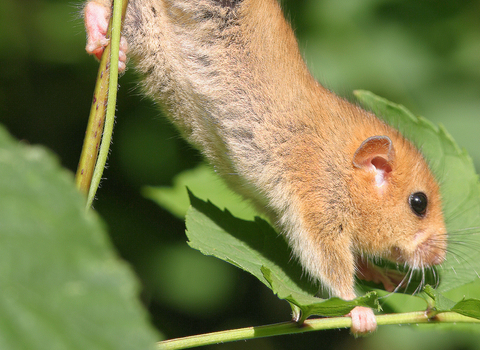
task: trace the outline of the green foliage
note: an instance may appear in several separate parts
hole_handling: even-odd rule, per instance
[[[23,145],[12,139],[2,127],[0,131],[0,297],[0,348],[5,350],[24,349],[152,349],[159,335],[148,325],[146,314],[138,300],[138,284],[130,269],[114,253],[102,223],[94,213],[86,213],[84,201],[74,186],[72,176],[60,167],[55,159],[43,148]]]
[[[455,302],[447,298],[431,287],[427,285],[424,290],[424,296],[428,303],[430,308],[434,310],[435,313],[440,313],[452,311],[465,316],[480,319],[480,299],[464,299],[459,302]]]
[[[374,293],[351,301],[346,301],[336,298],[326,300],[315,297],[319,287],[302,277],[302,267],[291,259],[292,253],[284,239],[277,234],[264,220],[257,218],[253,221],[246,221],[234,217],[227,211],[222,211],[209,202],[205,202],[190,194],[191,206],[187,214],[186,220],[188,243],[191,247],[200,250],[203,254],[214,256],[230,263],[252,274],[268,287],[281,299],[287,300],[292,306],[296,319],[305,319],[311,315],[338,316],[344,315],[356,306],[360,305],[378,308],[378,302]],[[301,315],[297,312],[301,309]]]
[[[186,190],[186,186],[199,198],[212,201],[214,203],[220,203],[226,207],[232,214],[239,218],[248,219],[252,220],[254,217],[259,215],[248,202],[242,200],[242,197],[228,189],[222,179],[207,165],[201,165],[195,168],[185,171],[175,177],[174,182],[172,187],[148,187],[144,188],[143,193],[146,197],[153,200],[176,216],[183,219],[190,205],[189,198]]]
[[[214,316],[235,302],[234,294],[238,272],[234,267],[214,258],[207,258],[191,248],[184,242],[174,245],[167,245],[156,254],[154,259],[147,262],[151,268],[151,273],[148,277],[155,293],[154,297],[167,303],[184,314],[199,317]]]

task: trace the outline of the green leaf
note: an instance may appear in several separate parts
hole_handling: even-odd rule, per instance
[[[247,221],[236,218],[227,210],[222,211],[210,202],[205,202],[189,192],[191,204],[186,217],[186,233],[189,240],[188,244],[193,248],[199,250],[206,255],[211,255],[231,263],[251,273],[269,288],[270,284],[264,277],[261,268],[265,266],[276,272],[278,276],[282,276],[288,282],[295,281],[300,283],[292,283],[292,287],[299,291],[304,291],[313,295],[319,289],[306,279],[298,279],[302,274],[302,267],[291,259],[291,251],[283,237],[279,236],[268,223],[257,217],[255,221]]]
[[[425,295],[425,300],[432,299],[434,300],[436,296],[436,292],[435,292],[434,288],[429,285],[426,285],[424,288],[423,292]]]
[[[263,220],[257,217],[255,221],[247,221],[236,218],[227,211],[222,211],[209,202],[204,202],[190,193],[191,207],[187,214],[186,220],[188,243],[191,247],[201,251],[204,255],[211,255],[228,262],[250,273],[256,277],[274,292],[280,299],[284,299],[295,306],[294,313],[297,306],[302,312],[302,320],[311,315],[337,316],[346,314],[354,307],[360,305],[378,308],[378,303],[374,292],[350,302],[335,298],[327,300],[315,297],[319,287],[302,277],[302,268],[297,262],[291,259],[292,253],[285,240],[281,237]]]
[[[452,306],[452,311],[456,312],[465,316],[471,317],[473,318],[480,319],[480,300],[478,299],[467,299],[459,302],[453,307]]]
[[[429,297],[426,298],[431,298],[430,307],[435,309],[438,312],[447,312],[451,311],[456,312],[465,316],[480,319],[480,300],[472,298],[473,299],[464,299],[457,303],[447,298],[437,291],[434,290],[431,286],[427,285],[424,289],[424,293]]]
[[[436,311],[440,312],[444,312],[451,311],[453,307],[454,307],[456,303],[448,298],[447,298],[440,293],[433,289],[430,285],[426,285],[424,288],[424,293],[428,295],[429,298],[433,299],[433,303],[431,307],[435,308]]]
[[[162,207],[166,209],[176,216],[183,219],[188,209],[190,204],[187,191],[187,186],[199,198],[212,201],[218,205],[227,208],[237,217],[249,220],[253,220],[255,216],[259,215],[253,207],[239,195],[228,189],[223,181],[209,166],[202,164],[196,168],[185,171],[176,176],[172,187],[144,187],[143,192],[144,196],[154,201]]]
[[[300,292],[290,287],[290,283],[280,279],[267,267],[263,266],[261,269],[265,278],[269,283],[272,290],[280,299],[286,300],[300,309],[302,313],[302,318],[305,319],[311,315],[334,316],[339,316],[347,314],[356,306],[365,306],[373,308],[379,311],[381,310],[376,293],[374,292],[369,292],[365,295],[350,301],[346,301],[335,297],[325,300],[312,295]]]
[[[461,150],[448,133],[442,126],[436,126],[424,118],[415,116],[403,106],[390,102],[367,91],[356,91],[355,95],[364,106],[374,112],[388,123],[398,129],[404,136],[412,141],[422,152],[440,183],[444,209],[444,214],[449,235],[449,246],[446,262],[437,271],[440,275],[441,282],[438,288],[439,291],[445,292],[479,279],[477,273],[480,269],[480,262],[477,251],[480,246],[480,182],[471,159],[465,150]]]
[[[117,257],[97,215],[85,212],[85,202],[75,188],[72,175],[60,167],[57,160],[43,148],[23,145],[12,139],[4,129],[0,128],[0,349],[154,349],[158,336],[147,321],[147,316],[138,299],[139,286],[130,268]]]

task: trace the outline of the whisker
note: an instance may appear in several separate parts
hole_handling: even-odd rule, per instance
[[[414,270],[412,269],[410,269],[409,273],[409,277],[406,285],[405,290],[407,290],[412,280],[414,274]]]
[[[431,269],[432,273],[435,283],[434,287],[435,289],[438,288],[439,282],[440,284],[439,275],[438,275],[436,270],[433,266]]]
[[[480,227],[476,226],[474,226],[472,227],[464,228],[452,230],[449,230],[448,234],[453,234],[467,232],[474,232],[479,233]]]
[[[468,240],[475,243],[479,244],[480,242],[480,232],[471,233],[465,232],[461,232],[463,233],[458,233],[454,234],[449,237],[447,242],[458,242]]]
[[[475,272],[478,276],[477,270],[476,272],[478,266],[472,264],[472,262],[476,261],[476,258],[474,261],[473,257],[465,257],[463,252],[450,249],[448,251],[453,258],[454,258],[456,263],[461,266],[464,265],[463,267],[467,268],[467,267],[471,270],[475,271]]]
[[[476,248],[480,247],[480,242],[474,239],[467,237],[466,239],[458,240],[451,240],[449,241],[449,245],[453,245],[468,246],[472,249],[476,249]]]
[[[426,283],[426,278],[425,267],[422,262],[422,271],[421,269],[422,276],[420,285],[417,288],[416,292],[414,294],[418,293],[417,292],[422,290]]]
[[[424,283],[424,275],[423,266],[422,269],[419,269],[415,271],[415,275],[416,274],[420,273],[421,274],[421,278],[419,284],[415,289],[412,294],[413,295],[417,294],[419,289]]]
[[[452,265],[451,269],[453,270],[455,275],[458,276],[456,271],[454,267]]]
[[[460,264],[460,262],[456,253],[455,253],[450,250],[449,251],[453,256],[453,257],[458,264]]]
[[[393,293],[399,292],[397,291],[401,288],[402,288],[406,278],[408,274],[408,271],[402,279],[400,283],[396,286],[392,292]]]

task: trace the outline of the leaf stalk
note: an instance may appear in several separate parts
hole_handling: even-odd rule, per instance
[[[157,344],[157,350],[174,350],[185,349],[207,345],[273,336],[292,334],[330,329],[345,328],[351,327],[351,317],[332,317],[326,318],[308,319],[301,325],[293,321],[255,327],[251,327],[222,331],[162,341]],[[464,316],[454,312],[446,312],[438,314],[432,319],[423,311],[416,312],[380,315],[376,316],[378,325],[410,324],[433,323],[480,323],[480,320]]]

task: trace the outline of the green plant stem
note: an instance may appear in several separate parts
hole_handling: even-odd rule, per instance
[[[119,50],[122,26],[124,16],[128,2],[128,0],[114,0],[113,5],[111,28],[111,40],[110,44],[111,48],[110,61],[110,75],[108,93],[108,102],[102,141],[94,171],[90,188],[88,194],[86,207],[90,208],[101,180],[107,159],[112,137],[114,124],[118,81],[118,72]]]
[[[109,79],[109,70],[110,44],[105,49],[100,62],[90,113],[81,154],[75,179],[78,190],[86,196],[88,195],[97,158],[104,125],[105,111],[107,104],[107,98]]]
[[[112,14],[107,35],[110,39],[109,44],[105,47],[100,64],[87,129],[80,159],[76,175],[76,184],[78,189],[87,196],[87,208],[90,208],[102,176],[109,150],[114,123],[118,77],[118,66],[119,46],[124,15],[125,15],[128,0],[114,0]],[[100,139],[101,145],[99,151]]]
[[[273,336],[300,333],[330,329],[345,328],[351,327],[351,319],[348,317],[332,317],[306,320],[301,326],[293,321],[269,325],[229,330],[198,335],[168,340],[159,342],[157,348],[160,350],[170,350],[185,349],[207,345]],[[409,324],[432,323],[480,323],[480,320],[468,317],[452,312],[447,312],[436,315],[433,319],[429,318],[426,312],[419,312],[379,315],[376,317],[378,325]]]

